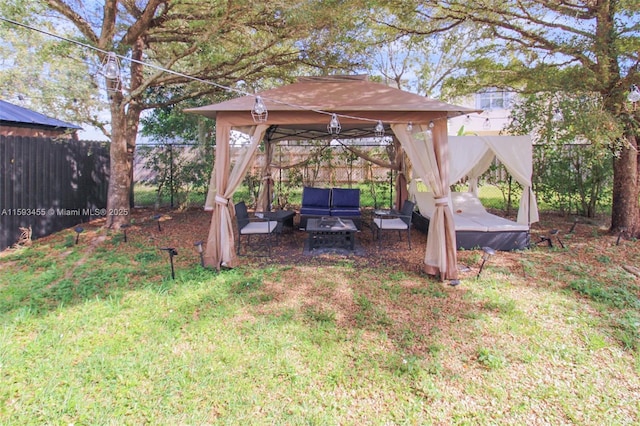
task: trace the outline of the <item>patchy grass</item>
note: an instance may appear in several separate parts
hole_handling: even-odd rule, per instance
[[[596,227],[581,224],[573,235],[565,237],[567,249],[536,247],[526,252],[499,253],[486,264],[481,277],[476,279],[480,256],[476,251],[459,252],[459,264],[469,266],[459,287],[452,288],[419,273],[425,238],[415,233],[414,250],[408,251],[405,240],[379,251],[366,231],[359,237],[367,256],[302,256],[299,231],[283,235],[272,258],[243,258],[241,267],[219,272],[202,269],[192,243],[208,232],[207,216],[200,211],[164,212],[159,232],[152,211],[140,210],[128,231],[129,243],[124,243],[120,233],[102,229],[99,222],[87,225],[80,244],[69,243],[70,229],[36,242],[30,247],[0,255],[0,424],[450,424],[635,424],[640,422],[639,280],[621,267],[638,264],[640,250],[632,240],[619,244]],[[170,279],[169,258],[158,247],[176,247],[176,280]],[[560,229],[567,224],[553,222],[553,228]]]

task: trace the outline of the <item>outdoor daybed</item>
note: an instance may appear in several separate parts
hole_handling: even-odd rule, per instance
[[[457,249],[471,249],[488,246],[496,250],[510,251],[527,248],[529,241],[529,226],[515,222],[487,212],[477,197],[472,192],[452,192],[450,200],[454,219]],[[429,222],[435,208],[433,193],[429,192],[414,192],[419,211],[414,213],[413,223],[415,227],[424,233],[428,233]]]

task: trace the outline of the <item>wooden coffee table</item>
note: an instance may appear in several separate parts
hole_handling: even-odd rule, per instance
[[[343,219],[335,217],[321,217],[308,219],[305,230],[308,235],[308,242],[309,250],[320,248],[343,248],[353,251],[355,246],[355,235],[358,231],[352,219]]]

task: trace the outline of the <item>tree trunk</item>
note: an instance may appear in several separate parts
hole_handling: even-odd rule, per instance
[[[107,205],[107,218],[105,227],[119,229],[121,225],[128,223],[130,210],[131,166],[130,156],[127,147],[127,132],[126,125],[127,119],[122,101],[122,95],[118,93],[112,95],[111,104],[111,133],[110,156],[110,172]]]
[[[637,141],[634,136],[627,136],[625,147],[621,151],[619,155],[614,160],[614,174],[611,225],[610,232],[618,232],[621,228],[625,228],[629,234],[636,236],[640,230],[638,223],[640,216],[640,210],[638,198],[639,194],[638,189],[638,165]]]
[[[110,173],[107,206],[107,214],[106,227],[118,229],[124,224],[128,224],[132,198],[133,180],[133,160],[140,117],[142,109],[136,96],[126,99],[119,82],[107,81],[107,85],[112,89],[110,96],[111,124]],[[129,92],[134,94],[141,85],[143,78],[142,54],[144,47],[144,41],[139,37],[132,47],[132,61],[130,71],[130,83]]]

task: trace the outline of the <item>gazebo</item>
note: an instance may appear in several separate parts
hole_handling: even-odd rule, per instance
[[[436,196],[436,211],[430,223],[423,270],[443,280],[457,280],[456,244],[452,213],[447,204],[449,194],[447,118],[478,111],[474,109],[452,105],[370,81],[364,76],[330,76],[326,77],[304,77],[292,84],[219,103],[184,111],[216,119],[216,155],[206,205],[213,213],[204,259],[207,267],[236,267],[238,260],[235,253],[235,236],[233,230],[233,194],[241,183],[261,141],[265,140],[269,160],[269,143],[277,140],[336,138],[344,139],[373,137],[383,127],[386,135],[396,138],[413,166],[414,174],[428,184]],[[246,134],[250,139],[245,152],[230,171],[230,142],[232,129]],[[339,120],[339,135],[334,134],[338,127],[329,127],[332,118]]]

